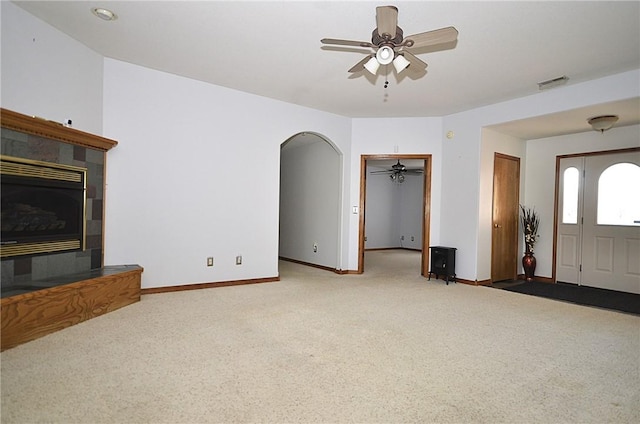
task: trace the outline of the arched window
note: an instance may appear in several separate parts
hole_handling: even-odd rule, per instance
[[[640,226],[640,195],[638,195],[638,189],[640,186],[640,167],[631,163],[617,163],[604,170],[600,176],[598,181],[597,224],[602,225],[623,225],[627,226],[632,225]]]
[[[563,178],[563,203],[562,220],[563,224],[577,224],[578,214],[579,177],[579,170],[574,167],[569,167],[564,171]]]

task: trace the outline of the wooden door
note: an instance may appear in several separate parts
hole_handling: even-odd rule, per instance
[[[520,159],[518,158],[496,153],[494,157],[492,234],[492,258],[491,277],[493,281],[513,280],[517,278],[517,266],[519,257],[518,253],[519,203]]]

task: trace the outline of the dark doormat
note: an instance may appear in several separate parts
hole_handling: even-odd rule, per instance
[[[640,315],[640,294],[636,294],[570,284],[566,283],[557,283],[555,284],[532,281],[519,284],[505,284],[502,289],[509,291],[559,300],[570,302],[582,305],[592,306]]]

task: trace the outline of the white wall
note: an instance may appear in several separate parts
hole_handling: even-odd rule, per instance
[[[0,99],[1,107],[28,115],[40,117],[62,123],[71,120],[74,128],[100,135],[102,131],[102,56],[29,14],[9,1],[1,1],[1,92]]]
[[[399,209],[400,216],[399,221],[400,221],[399,238],[404,237],[401,241],[401,247],[422,250],[423,200],[424,175],[407,175],[404,182],[401,185],[399,205],[403,205]]]
[[[443,132],[454,130],[454,136],[450,139],[443,139],[442,146],[441,205],[440,203],[441,220],[440,241],[439,245],[456,248],[456,277],[472,281],[477,279],[478,214],[480,179],[480,128],[471,124],[460,114],[443,118]]]
[[[279,256],[338,270],[339,254],[339,238],[342,183],[341,174],[342,159],[340,154],[325,140],[314,134],[308,133],[294,136],[281,150],[280,183],[280,221]],[[314,252],[314,244],[318,248]]]
[[[365,244],[365,249],[385,248],[398,247],[400,234],[400,207],[401,209],[400,193],[403,187],[398,184],[391,182],[387,174],[367,174],[366,181],[366,199],[365,232],[366,239]]]
[[[143,288],[198,283],[274,277],[278,275],[278,247],[280,144],[293,135],[305,131],[321,133],[341,149],[349,143],[350,121],[345,118],[144,68],[106,58],[104,73],[104,131],[106,136],[118,140],[120,144],[109,153],[106,210],[106,264],[137,263],[144,267]],[[215,267],[205,267],[208,256],[214,257]],[[235,265],[235,255],[243,255],[243,266]]]

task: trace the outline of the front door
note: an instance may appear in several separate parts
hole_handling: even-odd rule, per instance
[[[520,165],[520,158],[495,153],[494,160],[493,195],[492,236],[492,258],[491,277],[493,281],[513,280],[517,278],[518,249],[519,197]]]
[[[588,156],[585,165],[585,204],[591,207],[584,207],[583,250],[583,262],[582,285],[635,293],[640,293],[640,206],[638,189],[640,185],[640,152]],[[615,176],[616,169],[623,174]],[[627,175],[625,169],[630,170]]]
[[[632,151],[561,159],[559,178],[558,242],[556,268],[556,279],[560,281],[632,293],[640,293],[640,196],[636,193],[640,183],[640,151]]]

